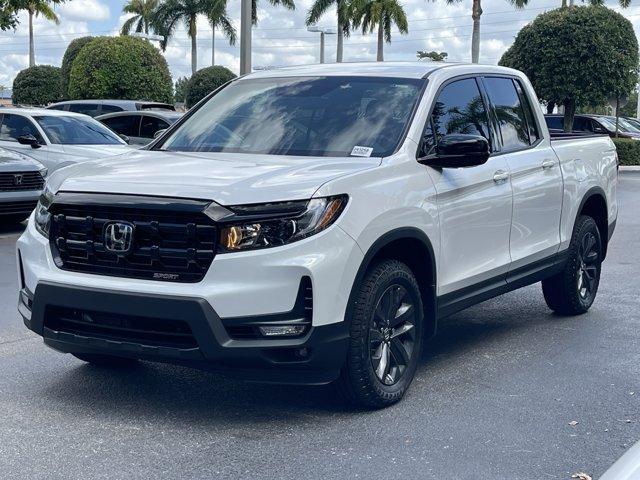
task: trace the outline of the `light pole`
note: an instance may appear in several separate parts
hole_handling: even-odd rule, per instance
[[[306,28],[310,32],[320,33],[320,62],[321,64],[325,63],[324,47],[325,45],[325,34],[329,35],[337,33],[333,29],[324,27],[320,27],[313,25]]]
[[[241,0],[241,11],[240,44],[240,75],[250,74],[252,70],[251,63],[251,46],[252,24],[252,0]]]

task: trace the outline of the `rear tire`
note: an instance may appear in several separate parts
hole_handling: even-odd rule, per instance
[[[563,270],[554,276],[541,282],[545,300],[550,309],[561,315],[579,315],[588,311],[596,297],[600,276],[603,250],[600,233],[594,220],[588,216],[580,216],[576,222],[568,250],[568,258]]]
[[[130,367],[136,364],[137,360],[133,359],[108,355],[98,354],[81,353],[75,354],[71,354],[79,359],[92,365],[108,368],[123,368]]]
[[[413,379],[421,353],[423,330],[423,305],[419,287],[414,275],[404,263],[394,260],[385,260],[370,268],[356,294],[350,326],[350,343],[346,362],[337,383],[340,390],[348,401],[356,405],[371,408],[382,408],[397,402],[403,397]]]

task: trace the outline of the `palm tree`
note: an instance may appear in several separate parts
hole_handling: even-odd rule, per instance
[[[154,12],[158,6],[159,0],[130,0],[122,9],[123,13],[134,14],[134,16],[125,21],[121,29],[121,35],[129,35],[135,24],[135,32],[149,34],[149,28],[153,19]]]
[[[352,3],[348,0],[315,0],[307,15],[306,24],[311,25],[317,23],[324,13],[335,5],[337,10],[337,43],[336,62],[342,62],[343,58],[343,50],[344,36],[348,37],[350,34],[352,21],[354,12]]]
[[[153,16],[152,25],[156,31],[164,37],[164,39],[161,45],[164,50],[169,38],[173,36],[177,23],[184,22],[188,35],[191,40],[191,62],[192,74],[197,71],[197,17],[201,14],[207,16],[210,23],[220,24],[227,36],[235,42],[235,32],[230,21],[226,15],[226,4],[225,0],[168,0],[159,4]],[[229,37],[229,29],[233,29],[233,37]],[[224,20],[219,18],[222,13]]]
[[[215,31],[217,27],[221,28],[222,33],[228,40],[230,45],[235,45],[237,37],[236,35],[236,31],[230,19],[227,14],[226,7],[226,0],[218,0],[213,2],[212,9],[207,13],[207,17],[212,28],[212,42],[211,63],[213,67],[215,64]]]
[[[373,32],[377,25],[377,61],[384,61],[384,56],[383,48],[384,42],[391,43],[391,29],[394,23],[401,34],[408,34],[408,23],[405,11],[400,3],[396,0],[366,0],[366,2],[359,2],[354,5],[353,23],[356,28],[362,25],[362,30],[363,34]]]
[[[480,21],[482,13],[481,0],[472,0],[472,16],[473,24],[471,54],[472,52],[472,63],[479,63],[480,36]],[[507,0],[517,8],[522,8],[528,4],[528,0]],[[446,0],[446,4],[455,4],[460,2],[463,0]]]
[[[59,18],[55,13],[51,5],[60,3],[64,0],[10,0],[7,4],[6,9],[8,12],[17,13],[21,11],[27,11],[29,16],[29,67],[35,66],[34,38],[33,29],[33,17],[36,16],[41,15],[46,19],[59,24]]]

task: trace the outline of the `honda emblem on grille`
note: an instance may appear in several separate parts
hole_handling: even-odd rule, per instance
[[[23,174],[14,174],[14,185],[17,186],[21,186],[23,183]]]
[[[104,245],[106,250],[121,255],[125,255],[131,251],[133,244],[133,240],[134,228],[133,224],[126,222],[110,222],[105,225],[104,230]]]

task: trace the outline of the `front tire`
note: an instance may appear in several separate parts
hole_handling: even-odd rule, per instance
[[[563,270],[554,276],[541,282],[545,300],[550,309],[561,315],[577,315],[582,314],[589,310],[595,299],[599,284],[603,251],[600,233],[594,220],[588,216],[580,216],[577,220],[568,250],[568,258]]]
[[[372,267],[367,273],[356,295],[350,327],[350,343],[346,361],[337,384],[350,403],[369,408],[382,408],[399,401],[407,390],[413,379],[421,353],[424,311],[419,287],[414,275],[404,263],[394,260],[385,260]]]

